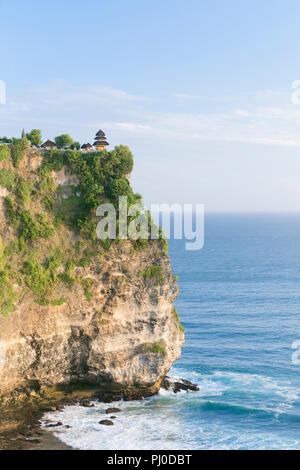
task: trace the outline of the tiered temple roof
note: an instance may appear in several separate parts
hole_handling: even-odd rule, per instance
[[[99,150],[103,149],[110,144],[106,141],[106,138],[105,133],[101,130],[99,130],[96,134],[95,141],[93,145]]]
[[[89,143],[85,144],[84,143],[81,147],[81,149],[87,151],[91,151],[89,150],[93,148],[93,146]]]

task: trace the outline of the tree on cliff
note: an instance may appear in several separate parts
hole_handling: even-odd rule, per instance
[[[41,130],[37,129],[32,129],[30,133],[27,134],[27,138],[30,142],[32,146],[39,146],[42,142],[42,135]]]
[[[58,148],[63,149],[71,146],[74,142],[72,138],[71,138],[69,134],[62,134],[62,135],[55,137],[55,142]]]
[[[70,146],[71,149],[74,150],[80,150],[80,144],[81,143],[77,142],[74,141]]]

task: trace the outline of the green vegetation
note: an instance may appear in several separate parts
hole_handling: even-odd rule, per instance
[[[29,204],[32,188],[32,184],[27,182],[13,171],[5,169],[0,169],[0,186],[4,187],[10,192],[14,194],[18,203],[22,203]]]
[[[36,129],[32,129],[30,133],[27,134],[27,138],[30,142],[32,146],[39,146],[42,142],[42,135],[41,130]]]
[[[157,286],[161,285],[164,280],[164,277],[162,271],[162,267],[160,266],[155,265],[148,267],[143,274],[145,279],[153,278],[156,280],[156,284]]]
[[[11,157],[15,168],[19,168],[20,163],[22,160],[24,155],[24,151],[29,148],[29,142],[26,138],[18,139],[14,138],[12,139],[11,150]]]
[[[118,217],[118,200],[120,196],[127,196],[130,205],[141,201],[141,196],[134,193],[126,177],[133,169],[133,157],[128,147],[121,145],[110,151],[93,152],[85,153],[78,151],[79,143],[74,142],[67,134],[56,138],[57,145],[63,150],[50,150],[43,153],[42,164],[35,171],[28,165],[20,165],[29,143],[37,147],[41,142],[41,132],[34,128],[24,139],[11,139],[11,147],[0,145],[0,186],[6,188],[10,194],[4,199],[6,224],[8,229],[8,237],[0,240],[0,314],[7,315],[15,310],[19,296],[30,292],[36,302],[42,306],[60,306],[67,302],[67,296],[62,296],[62,289],[66,290],[76,283],[82,286],[87,301],[91,301],[94,294],[94,279],[83,277],[84,269],[90,266],[101,251],[103,256],[108,257],[104,252],[109,250],[113,244],[122,243],[121,240],[97,240],[96,235],[96,227],[99,220],[95,211],[101,202],[113,202]],[[57,185],[53,177],[53,171],[58,172],[64,168],[68,174],[78,177],[78,184],[74,176],[74,185],[67,188]],[[141,273],[144,279],[153,278],[156,285],[160,285],[164,279],[161,266],[151,266]],[[137,239],[131,241],[133,252],[146,249],[152,240]],[[157,248],[157,256],[161,255],[161,250]],[[102,320],[101,324],[106,325],[108,320]],[[148,213],[149,224],[152,219]]]
[[[73,194],[66,199],[61,200],[56,214],[57,220],[66,222],[70,228],[79,232],[85,237],[91,239],[96,239],[96,225],[98,221],[95,216],[95,212],[100,203],[104,201],[110,201],[118,208],[118,196],[128,196],[129,205],[141,201],[140,194],[134,194],[125,175],[131,171],[133,166],[133,157],[128,147],[120,146],[111,151],[91,152],[87,154],[69,149],[64,152],[53,150],[46,152],[43,164],[39,171],[40,185],[40,190],[43,194],[46,208],[51,209],[49,202],[54,200],[53,193],[54,187],[51,183],[51,172],[60,170],[65,166],[79,178],[79,185],[74,190]],[[66,141],[60,142],[60,146],[68,145]],[[105,246],[109,243],[105,241]]]
[[[183,326],[180,321],[179,315],[177,310],[174,306],[173,311],[173,312],[176,318],[180,331],[185,332],[185,328]]]
[[[12,286],[10,273],[8,267],[5,268],[3,265],[3,253],[2,256],[2,264],[0,272],[0,315],[7,316],[16,309],[14,302],[15,298],[17,297],[14,291]],[[2,254],[3,252],[3,245],[2,247]]]
[[[45,214],[43,213],[32,215],[30,211],[26,210],[21,207],[10,197],[5,198],[6,215],[7,219],[11,226],[16,229],[19,237],[20,238],[25,241],[27,240],[32,241],[38,238],[50,238],[53,234],[55,230],[54,226],[50,222]]]
[[[18,177],[18,176],[14,171],[5,169],[1,169],[0,172],[0,185],[5,188],[9,191],[13,193],[15,193],[17,185]]]
[[[168,243],[166,239],[165,239],[163,234],[161,230],[160,233],[160,237],[162,248],[162,249],[166,256],[168,253]]]
[[[12,139],[8,138],[5,136],[4,137],[0,137],[0,142],[5,143],[11,143],[12,141]]]
[[[65,297],[61,297],[61,298],[51,301],[51,305],[54,306],[60,306],[66,303],[67,303],[67,299]]]
[[[10,299],[5,301],[4,301],[0,307],[0,313],[5,317],[9,315],[11,313],[16,310],[16,308],[12,300]]]
[[[163,342],[158,342],[154,343],[150,343],[148,346],[148,348],[149,352],[154,353],[158,353],[165,352],[165,347]]]
[[[24,263],[23,268],[23,274],[25,274],[25,282],[28,287],[36,294],[40,295],[44,298],[51,293],[52,289],[56,284],[58,280],[57,273],[57,269],[61,263],[63,259],[62,253],[58,250],[55,255],[45,260],[44,264],[40,264],[34,256],[32,256]]]
[[[75,150],[80,150],[80,143],[78,142],[74,142],[70,145],[70,149]]]
[[[90,301],[92,300],[93,296],[92,288],[94,284],[94,280],[90,278],[84,278],[86,279],[81,279],[81,283],[84,289],[84,293],[87,300]]]
[[[6,258],[9,257],[18,252],[18,250],[19,244],[17,242],[13,241],[11,241],[8,246],[4,249],[4,255]]]
[[[10,150],[8,146],[6,145],[1,145],[0,148],[0,162],[4,161],[5,160],[10,157]]]
[[[74,142],[72,138],[71,138],[69,134],[63,134],[59,136],[58,135],[55,139],[55,142],[58,148],[63,149],[70,147]]]
[[[0,269],[3,269],[4,263],[5,252],[2,238],[0,235]]]

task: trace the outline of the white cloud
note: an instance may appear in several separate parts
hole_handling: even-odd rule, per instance
[[[39,126],[49,134],[56,135],[60,132],[71,131],[76,139],[93,138],[89,135],[99,127],[117,132],[118,136],[128,133],[160,140],[170,139],[180,142],[202,141],[229,142],[294,147],[300,146],[300,108],[291,104],[288,93],[266,91],[235,96],[211,97],[174,93],[169,99],[179,98],[186,102],[183,111],[181,102],[177,113],[173,102],[174,112],[168,112],[170,102],[158,97],[152,98],[130,94],[125,91],[100,85],[88,86],[80,86],[61,80],[58,80],[27,90],[18,96],[8,96],[7,105],[0,107],[1,134],[12,135],[24,127]],[[193,102],[198,99],[196,113]],[[205,107],[200,100],[207,100]],[[159,105],[160,111],[156,111]]]

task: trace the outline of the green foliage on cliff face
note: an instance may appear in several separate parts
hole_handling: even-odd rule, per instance
[[[133,202],[134,198],[134,195],[131,187],[127,179],[123,177],[124,178],[111,178],[105,188],[105,192],[108,198],[113,201],[116,205],[118,205],[120,196],[126,196],[128,199],[128,203]]]
[[[28,204],[30,200],[30,197],[32,189],[32,184],[27,182],[13,171],[8,169],[0,169],[0,186],[5,188],[16,196],[17,202],[22,203]]]
[[[12,285],[9,269],[4,267],[3,262],[0,271],[0,314],[4,316],[8,315],[16,309],[14,301],[17,296],[14,291]]]
[[[67,303],[67,299],[65,297],[61,297],[61,298],[53,300],[52,302],[51,300],[51,305],[56,306],[60,306],[66,303]]]
[[[4,247],[3,241],[1,235],[0,237],[0,269],[3,269],[4,263],[5,252]]]
[[[154,265],[149,267],[148,267],[143,274],[145,279],[152,278],[153,278],[156,280],[156,284],[157,286],[161,284],[164,280],[164,277],[162,272],[162,268],[163,267]]]
[[[185,328],[183,326],[180,321],[179,315],[177,310],[174,306],[173,311],[173,312],[176,318],[180,331],[185,332]]]
[[[94,279],[86,278],[81,274],[92,264],[98,251],[108,251],[113,243],[123,243],[119,240],[97,240],[96,235],[96,227],[99,220],[96,216],[96,209],[102,202],[114,204],[118,216],[118,196],[128,196],[129,205],[140,201],[141,196],[134,193],[126,177],[132,171],[133,157],[128,147],[120,146],[111,151],[83,153],[73,149],[48,151],[43,154],[42,164],[36,170],[32,169],[35,165],[20,165],[25,151],[29,144],[27,139],[13,139],[11,149],[5,146],[0,146],[0,186],[6,188],[10,194],[4,201],[7,230],[2,240],[0,236],[0,314],[7,315],[15,309],[20,296],[30,292],[36,302],[42,306],[60,306],[67,301],[66,297],[61,297],[63,291],[69,289],[75,283],[81,286],[87,301],[92,301],[94,290]],[[150,266],[142,275],[145,279],[152,278],[158,286],[164,279],[160,266]],[[69,185],[67,189],[55,183],[53,172],[63,170],[72,177],[73,186]],[[133,252],[145,249],[152,241],[142,240],[132,240]],[[37,133],[30,133],[31,142],[36,142]],[[29,154],[28,158],[35,158]]]
[[[24,151],[29,147],[29,142],[26,138],[18,139],[14,138],[12,139],[11,150],[11,157],[15,168],[19,168],[19,165],[22,160],[24,155]]]
[[[32,215],[30,211],[25,209],[20,206],[10,197],[5,197],[6,216],[8,221],[12,227],[16,229],[19,237],[25,241],[27,240],[32,241],[38,238],[49,238],[54,234],[55,229],[47,217],[45,213],[39,213]]]
[[[1,162],[5,160],[10,157],[10,150],[8,146],[6,145],[0,145],[0,162]]]
[[[51,210],[55,208],[55,195],[57,190],[54,179],[52,178],[51,173],[49,170],[45,169],[41,169],[39,172],[39,180],[37,188],[42,198],[42,202],[43,202],[47,210]]]
[[[131,186],[125,177],[132,170],[133,164],[133,157],[128,147],[124,146],[119,146],[110,152],[107,151],[84,153],[74,150],[68,149],[64,152],[53,150],[48,151],[44,156],[43,164],[39,171],[40,185],[40,190],[44,193],[46,208],[51,209],[49,201],[53,200],[53,189],[50,182],[52,171],[59,171],[65,166],[70,172],[76,174],[79,183],[72,195],[65,199],[61,200],[60,206],[57,210],[57,218],[61,221],[67,222],[72,229],[77,231],[87,238],[96,238],[96,228],[95,211],[101,202],[109,200],[117,207],[119,196],[127,196],[129,203],[134,203],[140,201],[141,196],[133,193]],[[42,188],[47,188],[47,192]]]
[[[160,353],[165,352],[165,347],[164,343],[160,342],[155,342],[157,343],[149,343],[148,347],[146,348],[150,351],[149,352],[157,354]]]
[[[1,169],[0,172],[0,186],[4,187],[5,188],[9,191],[14,193],[16,189],[16,185],[18,178],[18,177],[14,171],[5,169]]]
[[[57,273],[57,269],[63,260],[63,256],[61,252],[57,251],[54,255],[46,259],[44,263],[40,264],[35,258],[34,256],[30,257],[28,261],[25,262],[23,268],[23,272],[25,275],[25,281],[28,287],[35,293],[45,298],[45,297],[51,293],[51,291],[57,282],[58,280]]]

